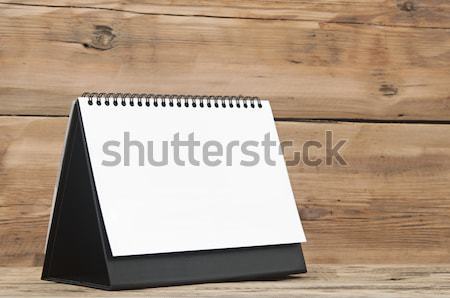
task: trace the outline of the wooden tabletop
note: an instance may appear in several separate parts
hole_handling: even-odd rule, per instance
[[[283,280],[215,283],[124,291],[115,291],[111,292],[70,285],[60,284],[40,280],[41,267],[16,268],[18,267],[0,268],[0,296],[11,297],[28,297],[32,296],[53,297],[69,296],[82,297],[107,297],[111,296],[128,297],[142,296],[149,297],[378,297],[426,297],[442,295],[450,296],[450,265],[404,265],[400,266],[378,265],[324,265],[310,265],[308,274],[295,275]]]
[[[111,92],[257,96],[270,99],[280,138],[300,146],[310,140],[325,143],[327,131],[333,131],[333,144],[346,140],[342,153],[347,163],[344,167],[336,163],[307,166],[303,164],[287,167],[308,242],[302,245],[309,270],[307,274],[281,281],[210,284],[124,292],[128,296],[286,296],[419,297],[442,294],[449,295],[450,275],[450,2],[438,0],[396,0],[270,1],[232,0],[195,1],[191,0],[155,1],[102,0],[14,1],[0,0],[0,296],[103,296],[111,293],[39,281],[53,191],[61,155],[70,103],[83,92]],[[326,146],[310,152],[312,158],[325,160]],[[292,159],[294,152],[291,148],[285,152],[286,159]]]

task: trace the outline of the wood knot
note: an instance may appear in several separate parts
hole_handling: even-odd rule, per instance
[[[299,210],[300,216],[302,220],[317,220],[322,218],[328,216],[332,215],[332,210],[330,210],[323,208],[300,208]]]
[[[94,30],[92,34],[91,42],[82,44],[87,48],[93,48],[99,50],[108,50],[112,48],[113,48],[113,40],[114,40],[116,36],[113,32],[113,30],[111,27],[103,25],[96,25]]]
[[[399,4],[398,5],[398,6],[400,10],[409,12],[417,10],[416,9],[416,8],[413,2],[411,1],[406,1],[406,2]]]
[[[395,96],[398,92],[398,88],[397,88],[393,85],[384,84],[380,86],[379,90],[382,94],[384,96]]]
[[[397,277],[393,277],[388,280],[393,281],[400,281],[405,279],[403,278]]]
[[[290,59],[288,60],[290,63],[297,64],[302,64],[303,62],[303,61],[295,59]]]

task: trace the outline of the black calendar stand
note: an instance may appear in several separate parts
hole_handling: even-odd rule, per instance
[[[293,244],[212,250],[118,257],[113,257],[109,245],[95,186],[78,101],[73,108],[66,144],[47,245],[42,279],[109,290],[128,289],[209,282],[268,279],[279,278],[292,274],[307,272],[300,243]]]

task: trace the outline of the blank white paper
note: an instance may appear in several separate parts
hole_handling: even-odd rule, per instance
[[[225,156],[221,157],[222,162],[218,167],[207,166],[202,162],[201,147],[196,147],[195,156],[200,162],[200,166],[189,165],[181,166],[175,164],[169,147],[169,164],[165,166],[151,166],[146,160],[144,166],[139,166],[137,149],[131,148],[130,166],[125,166],[123,162],[116,166],[103,166],[102,161],[112,159],[103,152],[103,143],[113,140],[121,142],[121,146],[113,149],[123,155],[123,140],[125,132],[129,132],[132,140],[138,140],[145,145],[149,140],[154,142],[156,159],[162,151],[161,141],[172,141],[174,133],[179,133],[181,140],[185,140],[192,131],[201,145],[210,140],[216,140],[225,145],[234,140],[240,143],[249,140],[262,141],[267,132],[279,145],[279,141],[269,101],[262,101],[263,108],[216,108],[170,107],[106,105],[89,105],[86,98],[79,98],[87,144],[101,211],[113,256],[124,256],[202,250],[298,243],[306,241],[296,206],[283,157],[276,149],[272,149],[271,157],[276,163],[276,167],[263,162],[263,146],[251,147],[262,159],[256,166],[246,167],[240,165],[239,161],[251,159],[236,148],[232,152],[232,166],[227,166]],[[180,154],[187,161],[187,154]]]

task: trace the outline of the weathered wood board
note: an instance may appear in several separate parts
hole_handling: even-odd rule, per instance
[[[136,4],[132,2],[102,1],[95,5],[85,1],[65,1],[58,4],[31,2],[0,4],[0,115],[67,115],[69,102],[84,91],[173,93],[219,95],[252,95],[271,98],[276,118],[345,119],[450,121],[450,49],[449,6],[447,2],[434,0],[425,2],[366,1],[344,2],[268,2],[252,4],[248,1],[232,1],[226,5],[218,1],[194,5],[182,1],[173,7],[159,2],[155,4]]]
[[[42,297],[125,297],[267,297],[278,297],[282,298],[299,297],[403,297],[407,298],[414,297],[420,298],[425,297],[450,296],[450,267],[446,265],[409,265],[405,266],[375,265],[320,265],[314,264],[310,266],[307,274],[293,276],[287,279],[272,281],[258,281],[219,283],[157,288],[140,290],[113,292],[108,292],[76,286],[52,283],[39,280],[41,272],[41,267],[10,268],[0,267],[0,287],[2,291],[1,296],[10,297],[30,297],[30,295]]]
[[[348,140],[341,152],[348,166],[324,165],[310,167],[303,164],[289,167],[289,173],[308,240],[304,247],[307,262],[312,264],[323,263],[349,264],[354,263],[398,264],[413,263],[450,263],[449,245],[450,241],[450,138],[450,125],[400,124],[377,124],[332,122],[328,123],[288,122],[278,122],[277,126],[282,140],[293,140],[296,149],[301,148],[301,144],[309,140],[324,142],[327,129],[333,131],[333,144],[344,139]],[[62,149],[67,117],[0,117],[0,243],[0,266],[34,266],[41,265],[53,190]],[[310,158],[324,158],[325,148],[311,150]],[[293,153],[287,149],[285,158],[290,159]]]
[[[42,1],[28,0],[17,2],[3,0],[0,3],[14,3],[29,6],[67,7],[80,8],[90,8],[100,10],[111,10],[121,12],[127,12],[139,14],[160,15],[189,16],[226,18],[247,19],[309,21],[337,23],[345,23],[387,26],[430,28],[450,28],[450,20],[448,16],[450,5],[448,1],[438,0],[429,0],[425,1],[413,0],[354,0],[350,1],[340,0],[330,0],[294,1],[290,0],[272,1],[233,0],[223,1],[219,0],[205,1],[181,0],[171,1],[169,5],[166,0],[147,0],[138,2],[127,0],[102,0],[98,1],[82,0],[62,0],[57,3],[47,0]]]

